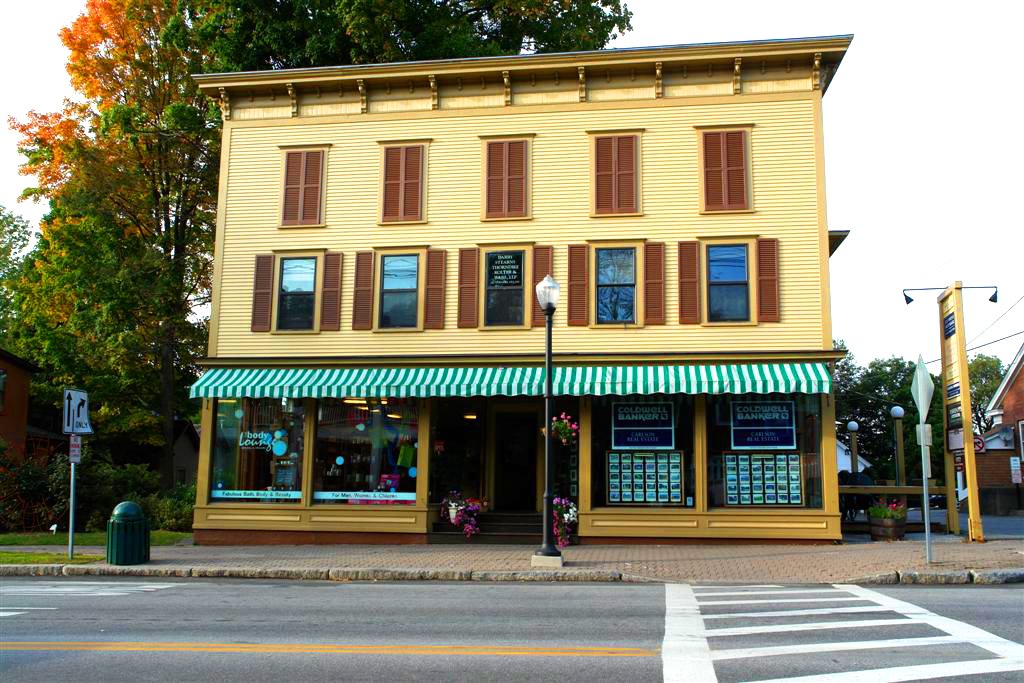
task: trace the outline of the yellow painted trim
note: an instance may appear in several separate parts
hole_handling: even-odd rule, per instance
[[[416,484],[416,508],[428,508],[429,502],[430,463],[433,443],[431,437],[431,430],[433,418],[433,401],[429,399],[418,399],[416,466],[417,471]],[[428,528],[425,516],[422,531],[427,532]]]
[[[753,124],[737,124],[730,126],[693,126],[696,134],[698,193],[698,215],[723,215],[749,213],[756,213],[752,152],[753,148]],[[746,177],[747,209],[733,209],[711,210],[707,209],[705,189],[704,134],[709,128],[713,128],[715,132],[744,131]]]
[[[283,229],[304,228],[322,228],[327,226],[326,215],[327,173],[330,143],[325,144],[303,145],[278,145],[281,151],[280,158],[280,199],[277,212],[278,220],[278,227]],[[286,186],[285,186],[287,154],[291,152],[299,152],[302,151],[323,151],[323,159],[321,164],[319,202],[319,214],[321,221],[316,224],[307,224],[285,225],[283,221],[283,216]]]
[[[321,300],[323,291],[324,263],[325,250],[282,250],[274,252],[274,274],[271,317],[272,316],[270,333],[275,335],[316,334],[320,333]],[[278,330],[278,299],[280,292],[281,260],[292,258],[316,258],[316,271],[314,283],[314,313],[313,328],[306,330]]]
[[[639,127],[629,127],[624,128],[585,130],[585,134],[593,136],[599,136],[618,135],[622,136],[631,135],[639,135],[645,132],[647,128]]]
[[[218,350],[219,326],[221,303],[224,257],[223,259],[226,222],[226,210],[230,172],[229,164],[232,133],[233,127],[231,122],[224,122],[222,134],[217,207],[215,232],[213,272],[211,281],[210,312],[207,349],[210,355],[215,356]]]
[[[197,461],[196,488],[196,506],[207,505],[210,483],[211,455],[213,443],[214,417],[212,399],[202,399],[202,404],[200,416],[200,443]]]
[[[280,149],[291,151],[314,150],[323,149],[325,150],[333,146],[333,143],[318,143],[314,144],[300,143],[284,143],[277,145]]]
[[[533,280],[533,245],[527,245],[510,243],[503,245],[489,245],[480,249],[478,281],[480,285],[480,290],[478,294],[478,329],[482,331],[495,331],[515,329],[528,329],[532,327],[532,292],[533,288],[530,284]],[[488,254],[502,251],[517,251],[523,253],[523,322],[518,325],[486,325],[486,299],[487,289],[486,276],[487,272],[486,263]]]
[[[695,506],[692,510],[702,513],[706,513],[709,507],[708,502],[709,498],[708,494],[707,461],[708,455],[707,438],[706,395],[695,395],[693,403],[694,408],[693,415],[693,454],[695,466]]]
[[[312,490],[313,468],[317,436],[318,420],[317,401],[313,399],[303,399],[303,405],[305,412],[302,461],[301,466],[301,482],[302,502],[304,506],[308,507],[313,503]]]
[[[425,278],[426,256],[427,249],[423,247],[408,248],[398,247],[374,249],[375,266],[374,270],[373,323],[373,332],[387,333],[420,332],[424,331],[425,299]],[[389,328],[381,328],[379,324],[383,256],[391,255],[417,255],[417,325],[413,327]]]
[[[533,134],[525,135],[497,135],[477,136],[481,139],[480,168],[480,221],[485,222],[522,221],[533,219],[532,205],[533,201],[533,193],[532,188],[534,173]],[[526,216],[502,217],[487,217],[487,151],[488,143],[498,141],[520,141],[526,142],[525,170],[526,174],[524,185]]]
[[[692,127],[698,130],[714,130],[719,131],[728,130],[747,129],[755,127],[756,124],[752,122],[745,122],[743,123],[732,123],[710,124],[696,124]]]
[[[757,314],[757,291],[758,279],[756,249],[756,239],[747,237],[737,238],[729,237],[705,238],[699,240],[702,252],[700,260],[701,274],[701,327],[750,327],[758,325]],[[750,319],[746,321],[709,321],[709,293],[710,281],[708,273],[709,264],[708,253],[708,246],[732,246],[743,245],[747,247],[748,307]]]
[[[645,288],[644,249],[645,240],[604,240],[586,241],[590,247],[588,251],[589,271],[592,275],[588,280],[589,307],[592,312],[591,320],[587,322],[589,329],[607,329],[618,330],[634,328],[643,328],[645,323],[644,317],[645,305],[644,292]],[[616,249],[618,248],[630,248],[634,250],[634,323],[597,323],[597,272],[596,265],[598,249]]]
[[[589,155],[589,184],[588,214],[590,218],[606,218],[613,217],[618,218],[643,216],[643,145],[644,129],[630,129],[622,131],[596,132],[587,131]],[[598,214],[596,210],[596,138],[608,135],[634,136],[638,139],[635,148],[636,156],[635,160],[636,194],[637,211],[633,212]]]
[[[476,136],[482,140],[503,140],[507,139],[511,140],[522,139],[527,139],[529,140],[537,137],[537,134],[532,132],[527,133],[509,134],[483,134]]]
[[[822,92],[817,89],[814,100],[814,126],[817,200],[817,218],[819,230],[819,253],[821,296],[822,348],[828,349],[833,347],[830,284],[830,258],[829,233],[827,217],[823,119],[821,102]]]
[[[820,399],[821,407],[820,431],[821,467],[823,508],[826,513],[839,514],[838,475],[838,465],[835,457],[836,447],[835,402],[833,395],[822,395]]]
[[[382,140],[378,140],[377,143],[383,146],[407,146],[426,145],[433,141],[433,138],[427,137],[421,137],[417,138],[403,139],[405,138]]]
[[[579,401],[580,409],[580,430],[578,440],[578,446],[579,488],[578,492],[579,510],[588,512],[592,510],[592,473],[593,467],[591,446],[592,442],[593,422],[592,399],[588,396],[582,396]]]

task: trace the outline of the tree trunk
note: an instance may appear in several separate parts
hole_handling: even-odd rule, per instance
[[[158,469],[161,477],[161,487],[166,490],[173,486],[174,462],[173,464],[174,428],[175,417],[174,404],[175,376],[174,359],[174,344],[175,338],[173,325],[169,321],[165,321],[163,326],[161,344],[160,393],[160,410],[164,440],[161,457]]]

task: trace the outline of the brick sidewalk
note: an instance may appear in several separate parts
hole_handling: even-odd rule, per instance
[[[826,583],[850,581],[886,572],[923,570],[942,571],[1024,568],[1024,541],[1001,540],[975,545],[964,544],[955,538],[939,536],[933,546],[933,564],[925,565],[923,543],[912,540],[894,543],[851,543],[825,546],[803,545],[606,545],[575,546],[565,549],[566,569],[609,573],[615,572],[641,579],[680,582],[719,582]],[[529,572],[532,546],[482,545],[468,544],[464,546],[438,545],[410,546],[357,545],[309,546],[173,546],[152,548],[152,562],[144,567],[188,574],[192,569],[232,571],[266,570],[323,572],[330,569],[381,569],[474,572]],[[6,547],[14,551],[54,551],[53,547]],[[104,554],[103,547],[78,547],[80,553]]]

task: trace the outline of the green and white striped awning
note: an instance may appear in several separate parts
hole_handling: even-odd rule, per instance
[[[207,371],[191,388],[192,398],[287,398],[533,396],[543,396],[543,367],[494,367],[396,368],[214,368]],[[831,392],[831,378],[825,363],[769,363],[763,364],[555,367],[553,385],[555,395],[594,395],[663,394],[826,393]]]

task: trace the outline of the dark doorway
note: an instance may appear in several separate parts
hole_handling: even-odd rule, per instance
[[[538,428],[537,417],[534,412],[497,412],[495,416],[495,432],[494,436],[495,450],[495,511],[525,511],[534,512],[536,508],[536,481]]]

